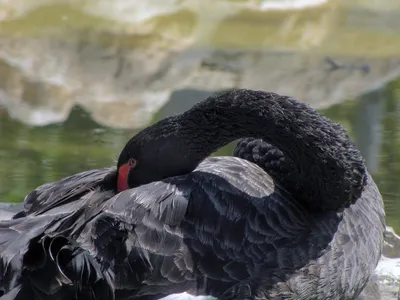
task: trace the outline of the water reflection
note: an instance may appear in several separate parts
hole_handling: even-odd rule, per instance
[[[87,113],[78,108],[74,108],[68,120],[64,123],[42,127],[33,127],[24,125],[10,118],[5,111],[1,111],[0,126],[2,141],[0,148],[0,196],[3,201],[22,201],[27,192],[39,185],[84,170],[112,165],[116,159],[120,150],[128,138],[132,135],[132,131],[105,128],[92,121]]]
[[[382,120],[384,115],[385,103],[385,94],[383,89],[381,89],[362,96],[358,99],[359,102],[356,116],[355,133],[356,142],[366,161],[367,166],[370,172],[374,175],[378,171],[382,140]]]

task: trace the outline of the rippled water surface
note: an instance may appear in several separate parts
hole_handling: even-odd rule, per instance
[[[180,112],[213,92],[236,87],[258,88],[287,94],[313,105],[330,118],[344,125],[363,153],[368,166],[384,197],[389,225],[400,231],[400,40],[400,9],[391,1],[383,1],[379,7],[372,1],[349,1],[345,6],[337,1],[219,1],[207,6],[195,1],[168,1],[170,6],[150,1],[148,5],[128,5],[129,1],[115,1],[115,5],[100,0],[84,7],[72,1],[56,1],[28,2],[14,0],[0,3],[0,193],[0,200],[6,202],[21,202],[27,193],[39,185],[85,170],[113,165],[126,141],[140,128],[165,116]],[[217,154],[229,155],[233,149],[231,144]],[[310,6],[304,10],[289,9]]]

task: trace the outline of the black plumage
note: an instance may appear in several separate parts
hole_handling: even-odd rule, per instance
[[[373,272],[380,257],[385,226],[382,199],[375,184],[365,168],[362,157],[341,126],[332,122],[304,104],[290,98],[258,91],[238,90],[211,97],[181,115],[165,119],[145,129],[131,139],[121,153],[116,170],[108,169],[78,174],[69,179],[38,188],[26,199],[25,211],[13,220],[0,222],[0,288],[4,294],[0,299],[26,299],[24,295],[34,295],[34,299],[156,299],[172,293],[187,292],[194,294],[210,295],[226,299],[353,299],[359,294]],[[240,137],[252,137],[239,142],[234,154],[239,157],[207,157],[218,148]],[[130,189],[117,193],[117,182],[121,177],[121,171],[131,158],[136,162],[127,174],[127,184]]]

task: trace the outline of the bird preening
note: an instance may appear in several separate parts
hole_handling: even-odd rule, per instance
[[[185,292],[194,295],[207,295],[222,299],[356,299],[372,276],[381,254],[385,221],[382,199],[377,187],[366,169],[362,156],[343,128],[299,101],[272,93],[242,89],[211,96],[180,115],[166,118],[140,132],[129,140],[119,156],[117,167],[84,172],[38,187],[24,199],[24,209],[11,219],[0,222],[0,300],[22,299],[142,299],[160,299],[168,295]],[[239,139],[232,157],[210,157],[218,148]]]

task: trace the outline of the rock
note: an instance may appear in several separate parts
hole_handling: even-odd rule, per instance
[[[400,42],[396,35],[386,36],[386,32],[397,32],[400,10],[383,10],[387,6],[383,0],[379,9],[373,6],[351,4],[336,4],[332,1],[310,1],[307,8],[299,6],[300,0],[284,1],[290,7],[278,6],[278,2],[264,1],[258,6],[249,1],[232,2],[216,1],[199,3],[193,0],[160,2],[152,1],[144,3],[131,0],[118,0],[111,2],[103,0],[73,1],[40,1],[15,0],[0,3],[0,19],[3,15],[0,32],[0,105],[6,107],[11,116],[25,123],[38,126],[65,121],[73,105],[79,105],[91,113],[94,120],[109,127],[140,128],[150,122],[155,112],[169,100],[172,92],[184,89],[194,89],[212,92],[233,88],[247,88],[268,90],[293,96],[319,109],[349,98],[353,98],[378,88],[400,75],[400,60],[397,46]],[[380,35],[373,35],[365,20],[373,20],[375,25],[386,24]],[[350,38],[358,40],[363,46],[357,51],[347,42]],[[347,14],[346,22],[340,21],[344,10]],[[278,8],[298,9],[294,11],[285,11]],[[48,22],[37,22],[48,18]]]
[[[154,113],[169,100],[171,94],[174,90],[187,89],[195,89],[213,92],[233,88],[244,88],[269,90],[282,94],[293,96],[317,108],[322,108],[349,98],[353,98],[380,87],[400,75],[400,59],[360,59],[338,58],[335,62],[343,67],[334,68],[323,56],[313,56],[297,53],[278,53],[259,51],[225,51],[221,50],[210,52],[187,49],[173,52],[172,50],[142,49],[127,50],[112,46],[106,47],[98,43],[93,44],[80,42],[78,38],[66,42],[52,38],[30,39],[26,38],[22,40],[0,39],[0,79],[0,102],[14,118],[32,125],[44,125],[65,120],[73,105],[80,105],[92,114],[93,119],[101,124],[114,127],[135,128],[142,127],[149,123]]]
[[[82,43],[78,39],[66,41],[49,38],[20,40],[12,38],[0,40],[0,55],[3,59],[0,66],[2,80],[0,103],[7,108],[12,116],[26,123],[34,125],[46,125],[50,123],[65,121],[73,105],[80,105],[90,112],[95,120],[105,125],[119,127],[137,127],[147,123],[151,120],[152,115],[161,105],[167,101],[170,93],[169,89],[160,89],[148,81],[164,70],[164,66],[170,59],[171,51],[144,51],[139,49],[132,51],[124,56],[120,56],[117,47],[104,47],[98,44]],[[151,59],[151,63],[146,62]]]
[[[383,252],[383,255],[388,258],[400,258],[400,237],[395,233],[393,228],[391,227],[387,227],[385,234],[385,240]],[[400,278],[400,272],[399,274],[399,280]]]
[[[378,282],[381,296],[380,298],[370,298],[375,299],[389,300],[396,299],[400,296],[399,292],[400,280],[400,254],[399,250],[400,242],[400,236],[397,235],[391,227],[387,227],[385,234],[385,240],[383,252],[383,255],[378,265],[376,270],[376,274],[378,278]]]
[[[334,59],[312,54],[253,51],[248,51],[244,53],[223,51],[216,51],[203,60],[202,68],[198,69],[194,83],[188,86],[208,90],[220,86],[224,88],[233,87],[255,89],[270,90],[280,94],[290,95],[303,101],[317,108],[324,108],[350,98],[354,98],[379,88],[400,75],[400,59],[370,59],[339,57]]]
[[[21,210],[22,210],[22,204],[20,203],[15,204],[13,203],[4,203],[0,202],[0,221],[2,220],[6,220],[11,219],[14,214]]]

